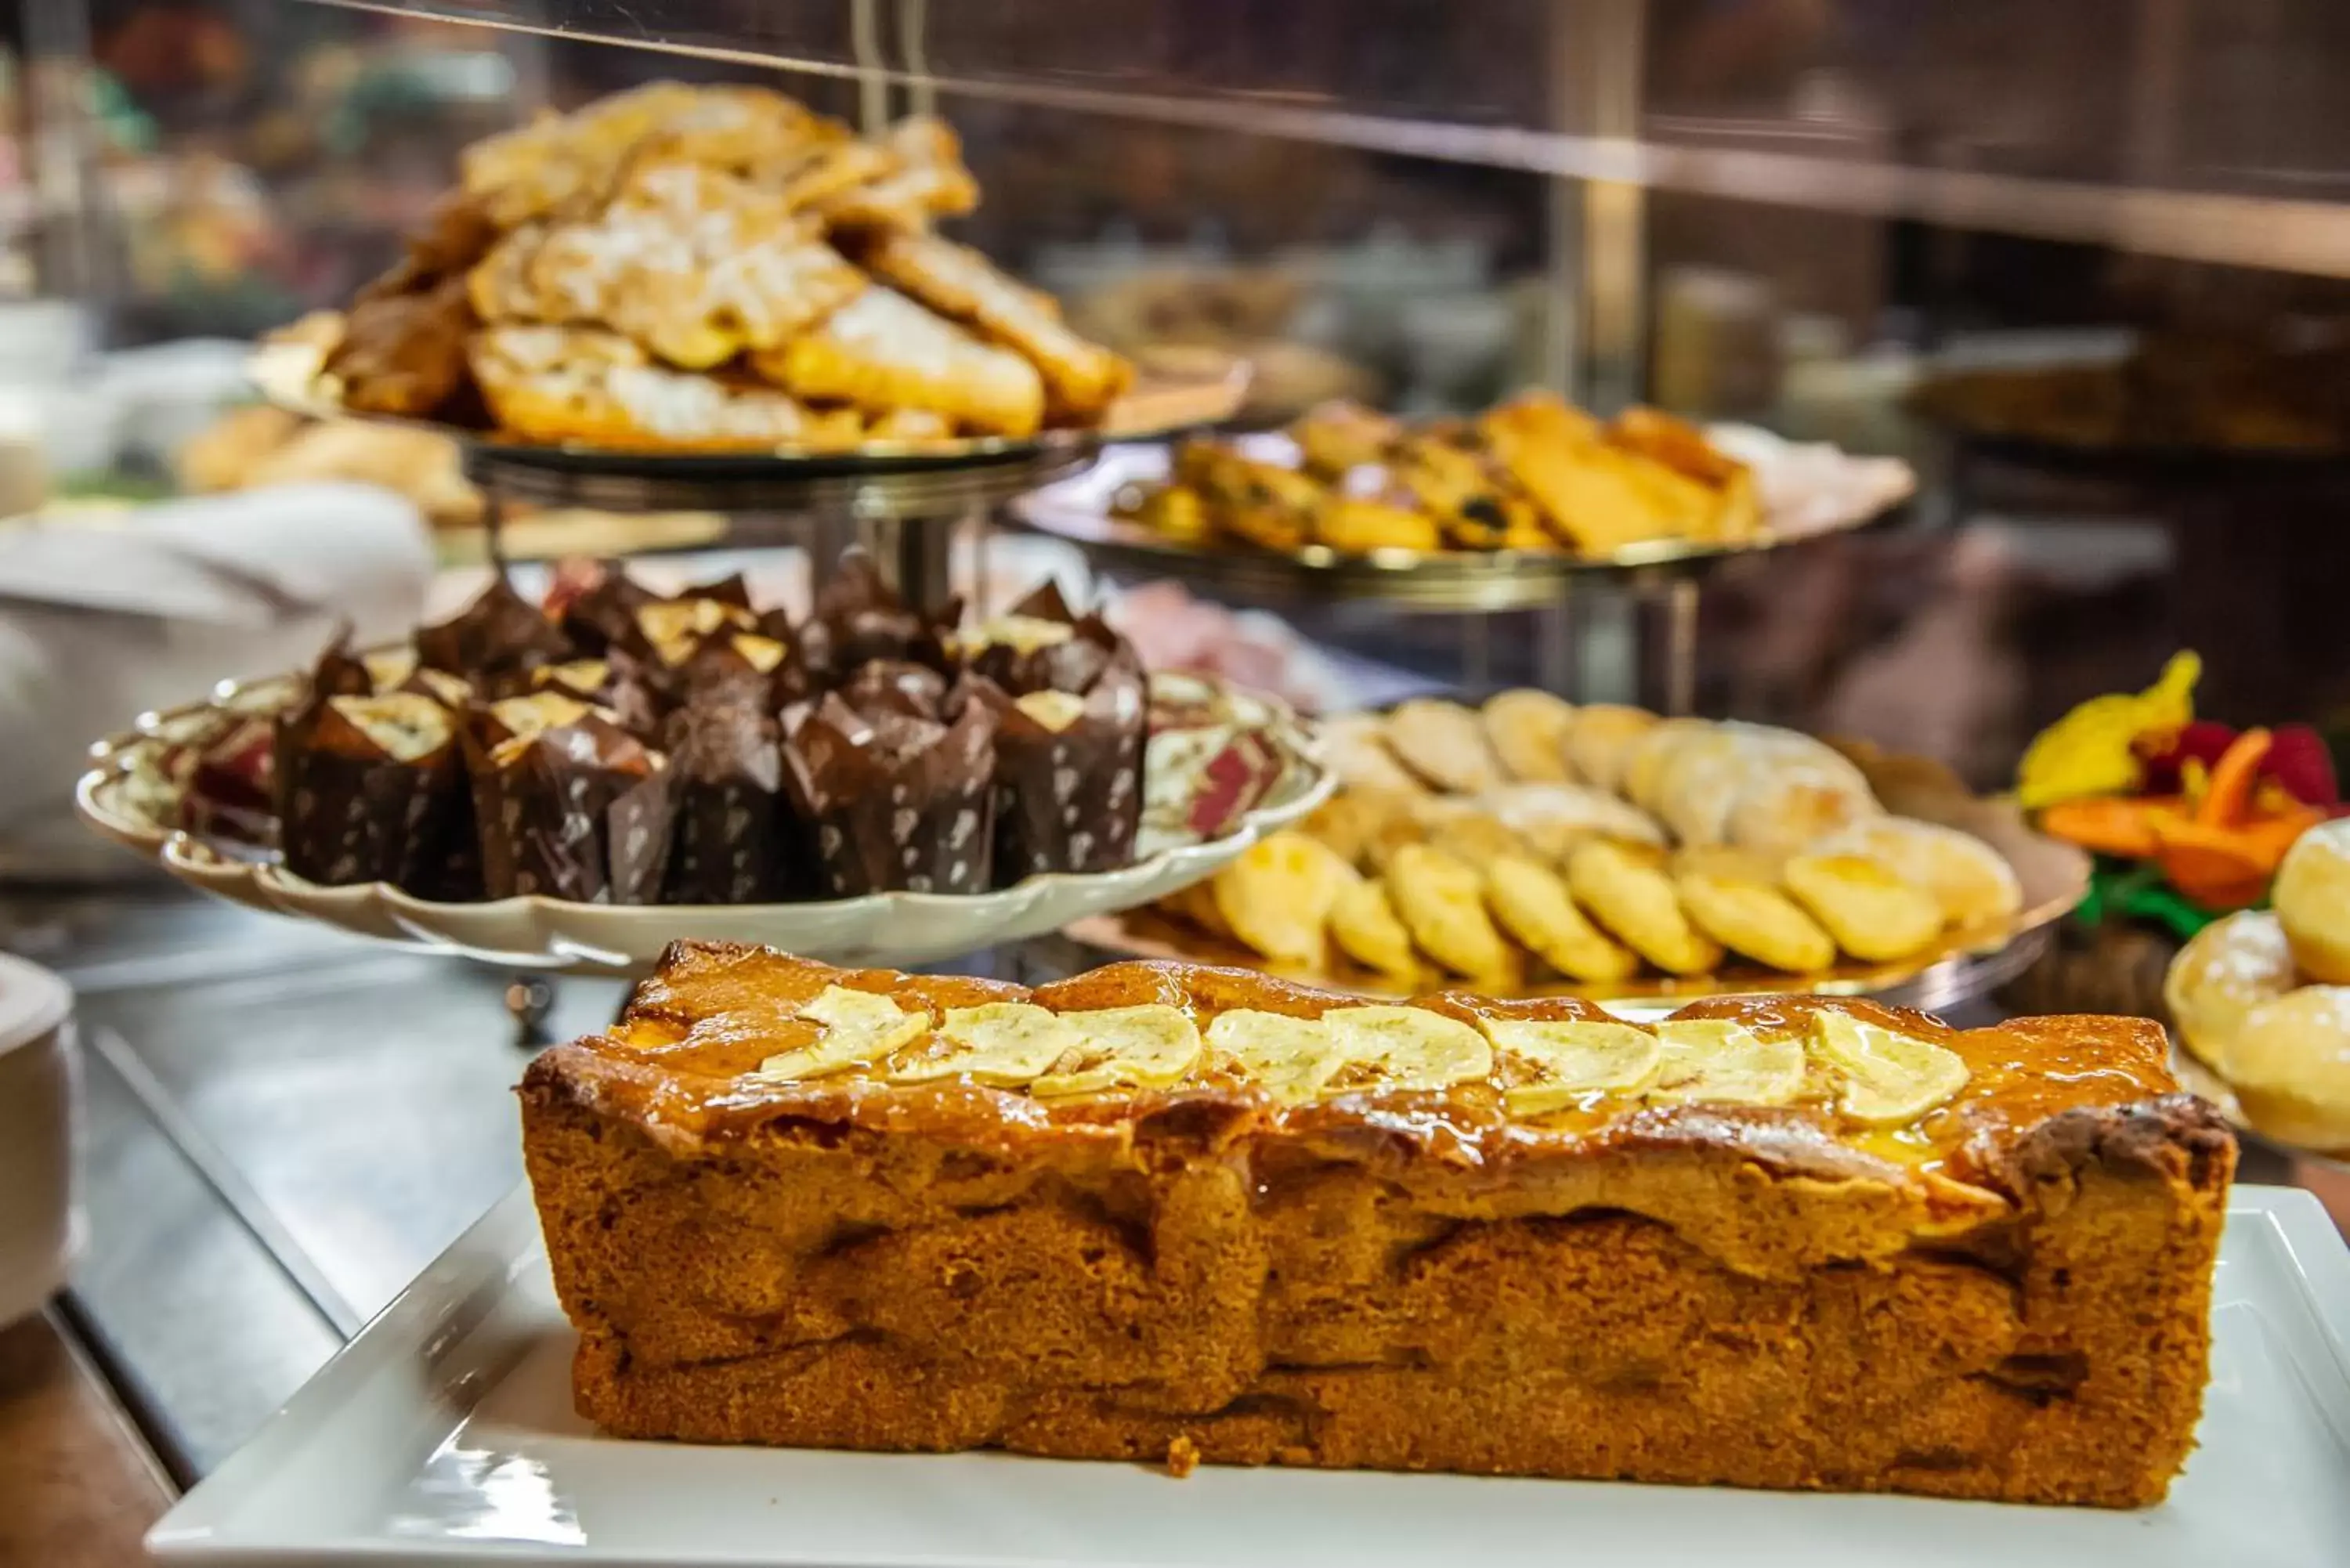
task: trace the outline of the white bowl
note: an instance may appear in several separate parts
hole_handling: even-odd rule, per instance
[[[71,1022],[72,993],[62,979],[20,960],[0,954],[0,1328],[33,1314],[65,1284],[82,1241],[82,1226],[77,1202],[76,1153],[79,1141],[78,1062]]]

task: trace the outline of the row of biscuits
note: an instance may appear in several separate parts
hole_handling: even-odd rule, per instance
[[[2250,1124],[2283,1143],[2350,1158],[2350,819],[2334,819],[2304,831],[2285,857],[2273,886],[2271,909],[2239,910],[2204,928],[2175,956],[2165,980],[2165,1002],[2185,1050],[2226,1082]]]
[[[1525,391],[1473,419],[1409,426],[1355,404],[1326,404],[1290,426],[1294,462],[1220,440],[1191,440],[1177,449],[1170,483],[1133,497],[1125,514],[1165,535],[1191,543],[1227,538],[1284,554],[1315,544],[1345,553],[1523,550],[1603,556],[1657,539],[1737,543],[1762,527],[1754,479],[1748,468],[1711,445],[1700,430],[1650,409],[1634,409],[1604,424],[1549,391]]]
[[[964,435],[1028,436],[1046,424],[1095,425],[1132,379],[1128,363],[1068,329],[1054,299],[1007,278],[981,254],[931,232],[931,221],[972,211],[980,194],[945,124],[920,116],[869,140],[771,89],[653,84],[487,139],[462,154],[460,183],[394,270],[361,292],[326,364],[349,409],[489,424],[525,440],[684,450],[791,445],[832,451],[879,440],[910,443]]]
[[[1478,710],[1431,700],[1333,722],[1324,738],[1342,792],[1297,831],[1270,838],[1205,884],[1169,899],[1168,912],[1256,951],[1281,973],[1331,974],[1339,956],[1398,987],[1447,972],[1491,988],[1517,989],[1550,972],[1586,986],[1623,984],[1648,969],[1683,979],[1712,975],[1735,957],[1783,973],[1817,974],[1841,960],[1887,964],[1916,957],[1960,932],[1995,929],[2022,902],[2014,871],[1991,846],[1943,825],[1887,815],[1852,761],[1809,736],[1762,726],[1660,719],[1634,709],[1571,706],[1542,692],[1503,692]]]

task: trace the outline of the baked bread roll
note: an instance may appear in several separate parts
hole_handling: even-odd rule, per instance
[[[1727,753],[1731,741],[1719,725],[1708,720],[1680,717],[1659,720],[1634,741],[1627,751],[1616,791],[1650,814],[1659,814],[1661,787],[1683,747],[1692,747],[1713,758]]]
[[[750,358],[758,372],[800,398],[846,401],[876,417],[910,407],[935,410],[978,432],[1018,438],[1035,433],[1044,420],[1046,387],[1035,367],[1017,353],[988,344],[901,294],[877,285],[830,315],[816,329]]]
[[[1703,732],[1694,732],[1636,757],[1633,769],[1652,808],[1679,844],[1704,845],[1721,842],[1729,808],[1750,782],[1767,774],[1776,764],[1762,748],[1723,725],[1709,725]]]
[[[1928,893],[1907,883],[1876,861],[1851,855],[1806,854],[1789,858],[1782,872],[1787,892],[1823,925],[1843,950],[1866,962],[1891,962],[1912,956],[1932,944],[1944,927],[1942,906]]]
[[[1685,913],[1700,931],[1729,950],[1790,973],[1811,973],[1829,969],[1836,960],[1836,945],[1825,929],[1785,894],[1767,881],[1700,872],[1677,876],[1674,884]]]
[[[1594,836],[1662,846],[1666,837],[1656,821],[1620,799],[1591,787],[1568,784],[1519,784],[1491,792],[1477,800],[1476,805],[1526,840],[1540,854],[1562,864],[1576,844]]]
[[[1773,771],[1750,783],[1731,807],[1722,826],[1727,843],[1778,858],[1799,852],[1825,835],[1854,823],[1881,815],[1885,810],[1864,779],[1858,782],[1800,765]]]
[[[2173,959],[2164,979],[2164,1002],[2182,1044],[2190,1054],[2223,1075],[2230,1071],[2230,1046],[2251,1010],[2288,993],[2301,984],[2286,935],[2276,913],[2245,909],[2211,923],[2195,935]]]
[[[1315,973],[1327,970],[1326,924],[1332,905],[1344,887],[1357,876],[1331,848],[1300,832],[1276,832],[1250,847],[1212,879],[1211,885],[1216,912],[1223,926],[1248,946],[1276,964]]]
[[[1390,750],[1411,772],[1436,786],[1453,793],[1474,794],[1503,784],[1503,767],[1492,751],[1478,713],[1461,704],[1438,699],[1415,698],[1399,704],[1388,718],[1383,731]]]
[[[1298,825],[1298,830],[1321,841],[1358,869],[1369,867],[1384,857],[1374,853],[1374,847],[1400,823],[1403,831],[1396,842],[1417,840],[1419,830],[1409,818],[1409,797],[1388,791],[1338,791]]]
[[[1416,845],[1400,847],[1390,858],[1383,878],[1394,908],[1420,950],[1450,971],[1482,984],[1522,984],[1523,966],[1518,953],[1494,928],[1483,903],[1482,878],[1473,867],[1430,846]]]
[[[976,251],[923,230],[899,229],[860,252],[861,259],[881,277],[940,314],[969,326],[982,336],[1016,349],[1040,370],[1055,417],[1075,422],[1096,422],[1132,379],[1132,367],[1120,357],[1079,337],[1063,322],[1058,304],[1051,296],[1014,281]]]
[[[468,350],[469,364],[499,429],[525,440],[554,443],[575,441],[614,448],[703,452],[764,446],[835,447],[855,443],[862,423],[808,409],[780,391],[671,370],[653,363],[639,344],[615,332],[553,326],[505,326],[477,332]]]
[[[1660,722],[1659,716],[1643,709],[1612,704],[1586,704],[1578,709],[1567,740],[1567,756],[1576,776],[1583,782],[1611,794],[1618,794],[1632,746],[1642,735]]]
[[[2245,1116],[2257,1129],[2283,1142],[2324,1153],[2350,1152],[2350,986],[2308,985],[2250,1010],[2227,1048],[2227,1075]]]
[[[1289,425],[1288,432],[1297,445],[1305,469],[1334,483],[1353,468],[1378,462],[1388,448],[1404,433],[1402,424],[1393,418],[1347,400],[1334,400],[1316,405]]]
[[[1496,859],[1503,857],[1531,859],[1537,858],[1539,854],[1526,840],[1491,815],[1473,811],[1442,821],[1429,831],[1427,842],[1432,846],[1482,871]]]
[[[1750,795],[1764,797],[1762,817],[1738,817],[1742,830],[1791,853],[1803,846],[1810,835],[1797,836],[1808,824],[1783,821],[1787,810],[1807,805],[1803,796],[1790,796],[1791,787],[1800,785],[1839,797],[1835,823],[1876,809],[1866,778],[1852,763],[1813,738],[1792,731],[1731,722],[1670,743],[1654,762],[1653,778],[1647,782],[1656,809],[1681,844],[1700,846],[1740,840],[1732,820]]]
[[[1386,549],[1425,554],[1441,549],[1444,544],[1436,520],[1419,510],[1388,500],[1335,492],[1317,500],[1311,514],[1311,534],[1319,543],[1344,554],[1367,555]]]
[[[1659,968],[1675,975],[1694,976],[1710,972],[1720,965],[1724,956],[1721,946],[1693,927],[1680,907],[1671,878],[1638,849],[1596,839],[1576,847],[1568,863],[1568,884],[1574,898],[1598,924]]]
[[[1399,761],[1386,741],[1386,722],[1380,715],[1361,713],[1337,716],[1323,722],[1320,733],[1323,753],[1335,777],[1346,792],[1380,792],[1419,795],[1426,794],[1426,785]]]
[[[1542,524],[1532,504],[1516,492],[1504,473],[1484,455],[1431,433],[1408,437],[1395,443],[1386,454],[1386,469],[1397,486],[1436,519],[1446,542],[1463,550],[1512,549],[1544,551],[1552,546],[1551,536]]]
[[[853,182],[792,180],[786,188],[798,202],[813,202],[834,230],[889,231],[923,228],[933,217],[967,213],[976,207],[981,194],[977,184],[962,162],[960,140],[950,126],[934,116],[915,114],[890,127],[874,151],[880,155],[879,163]],[[810,193],[820,183],[827,188],[820,198]]]
[[[1532,390],[1485,413],[1478,422],[1478,431],[1501,465],[1534,503],[1545,526],[1570,547],[1586,554],[1606,556],[1638,542],[1677,532],[1675,513],[1658,488],[1668,483],[1698,493],[1700,516],[1711,506],[1702,488],[1680,481],[1668,470],[1600,443],[1595,422],[1553,393]]]
[[[1514,780],[1535,783],[1565,783],[1569,777],[1565,742],[1575,719],[1574,706],[1549,693],[1531,689],[1519,689],[1501,692],[1485,701],[1480,712],[1489,743],[1505,771]]]
[[[2272,902],[2298,966],[2310,979],[2330,984],[2350,983],[2350,817],[2319,824],[2300,836],[2282,861],[2272,891]]]
[[[1328,919],[1329,935],[1343,953],[1395,983],[1399,989],[1417,989],[1423,972],[1409,935],[1380,881],[1360,877],[1345,885],[1332,903]]]
[[[1944,825],[1890,815],[1872,817],[1838,829],[1806,846],[1811,855],[1857,856],[1884,867],[1899,880],[1927,892],[1940,906],[1947,926],[1967,928],[2008,919],[2022,907],[2022,889],[2014,871],[2003,857],[1981,839]]]
[[[1484,867],[1487,901],[1497,921],[1515,940],[1568,978],[1584,982],[1615,982],[1630,978],[1638,969],[1638,958],[1628,949],[1608,938],[1575,906],[1565,884],[1548,867],[1523,857],[1503,856]]]

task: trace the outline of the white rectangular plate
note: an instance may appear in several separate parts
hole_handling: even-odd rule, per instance
[[[527,1192],[504,1199],[152,1532],[150,1550],[163,1561],[243,1564],[774,1564],[797,1568],[1427,1568],[1468,1557],[1480,1568],[1627,1563],[1773,1568],[1999,1563],[2003,1568],[2126,1562],[2133,1568],[2313,1568],[2350,1559],[2350,1255],[2314,1199],[2301,1191],[2248,1187],[2235,1190],[2216,1283],[2214,1367],[2197,1453],[2163,1507],[2137,1512],[1597,1483],[1209,1467],[1179,1482],[1155,1468],[986,1455],[897,1456],[653,1444],[602,1438],[572,1413],[567,1381],[572,1336],[555,1303]]]

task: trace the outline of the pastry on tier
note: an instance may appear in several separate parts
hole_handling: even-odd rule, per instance
[[[367,288],[337,329],[324,366],[347,408],[491,428],[524,441],[643,451],[774,450],[828,452],[866,443],[921,444],[967,436],[1029,436],[1044,426],[1097,426],[1133,379],[1130,365],[1067,328],[1054,300],[1009,278],[980,254],[931,233],[933,220],[972,211],[979,196],[951,130],[927,116],[907,119],[870,140],[772,90],[661,84],[633,90],[486,140],[462,154],[460,184],[392,271]]]
[[[559,1297],[579,1334],[573,1384],[579,1412],[618,1437],[901,1451],[995,1448],[1060,1458],[1462,1471],[2141,1507],[2159,1501],[2190,1449],[2208,1371],[2210,1292],[2235,1147],[2206,1103],[2175,1091],[2159,1029],[2137,1020],[2049,1017],[1973,1032],[1861,1002],[1713,1001],[1643,1027],[1569,999],[1509,1002],[1451,991],[1386,1006],[1230,969],[1122,962],[1045,987],[832,968],[760,948],[681,942],[610,1031],[543,1054],[523,1079],[524,1147]]]
[[[2022,902],[2016,873],[1991,845],[1949,826],[1887,814],[1858,763],[1814,737],[1762,725],[1659,717],[1631,707],[1574,706],[1544,692],[1501,692],[1478,708],[1430,698],[1328,722],[1322,738],[1342,792],[1297,828],[1271,836],[1219,873],[1204,893],[1188,890],[1162,903],[1165,913],[1263,956],[1273,971],[1295,978],[1344,976],[1355,965],[1387,990],[1407,990],[1438,974],[1498,992],[1551,980],[1607,992],[1635,981],[1643,971],[1686,981],[1711,978],[1733,962],[1796,976],[1822,974],[1844,961],[1898,964],[2001,932]]]
[[[2165,976],[2164,1002],[2187,1052],[2226,1082],[2249,1124],[2282,1143],[2337,1157],[2350,1157],[2350,819],[2335,818],[2303,832],[2285,856],[2274,884],[2274,909],[2235,912],[2202,929],[2182,947]]]
[[[1292,753],[1274,732],[1285,722],[1257,699],[1178,676],[1149,680],[1132,646],[1097,615],[1078,615],[1051,589],[970,630],[900,602],[862,552],[848,553],[804,621],[756,607],[740,576],[660,597],[611,568],[559,576],[553,602],[536,606],[500,580],[453,619],[418,630],[411,647],[358,657],[338,644],[282,712],[251,715],[266,733],[224,732],[204,751],[240,759],[234,790],[199,789],[191,805],[226,806],[280,847],[286,870],[316,884],[387,883],[440,902],[536,896],[588,903],[736,906],[907,891],[975,895],[1041,874],[1100,875],[1134,864],[1146,825],[1158,844],[1220,836],[1279,786]]]
[[[1633,409],[1605,425],[1550,392],[1529,389],[1471,421],[1439,421],[1414,429],[1352,403],[1325,403],[1291,424],[1294,462],[1265,461],[1219,440],[1190,441],[1179,451],[1170,481],[1128,498],[1122,514],[1188,544],[1225,536],[1285,554],[1315,544],[1343,553],[1514,550],[1609,557],[1627,548],[1669,541],[1728,545],[1750,539],[1762,526],[1752,472],[1711,442],[1702,431],[1652,409]],[[934,249],[941,243],[910,235],[893,244],[900,250]]]

